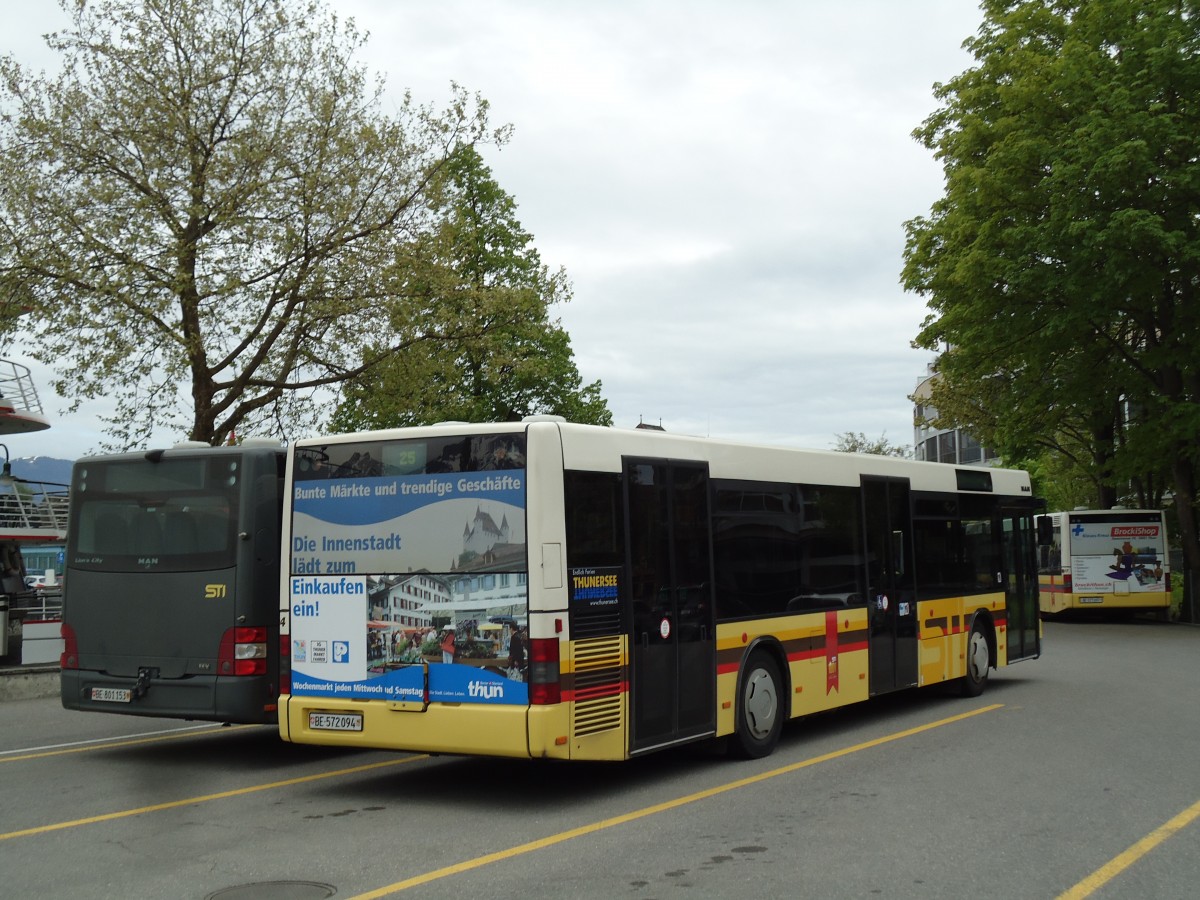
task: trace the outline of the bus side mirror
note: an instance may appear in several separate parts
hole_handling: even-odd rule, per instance
[[[1036,518],[1037,537],[1037,541],[1040,546],[1050,546],[1053,542],[1053,524],[1050,516],[1040,516]]]

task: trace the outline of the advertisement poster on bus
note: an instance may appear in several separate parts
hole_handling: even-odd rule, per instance
[[[526,704],[529,690],[524,682],[527,602],[524,468],[404,473],[404,466],[385,464],[412,447],[384,444],[374,450],[384,461],[379,474],[362,475],[331,465],[293,483],[289,610],[293,694],[401,701]],[[489,446],[489,458],[499,455]]]
[[[1154,522],[1117,522],[1106,520],[1070,522],[1072,549],[1071,562],[1073,590],[1078,593],[1137,593],[1164,590],[1164,571],[1165,551],[1161,526]]]

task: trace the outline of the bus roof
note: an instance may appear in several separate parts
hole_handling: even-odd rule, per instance
[[[917,490],[1032,496],[1029,477],[1025,470],[962,466],[876,455],[762,445],[716,438],[693,436],[648,429],[628,429],[570,423],[551,417],[531,417],[533,421],[494,423],[455,423],[314,437],[295,441],[294,448],[325,447],[337,444],[454,435],[481,435],[558,430],[566,468],[620,473],[624,457],[639,456],[708,462],[711,477],[857,485],[861,475],[908,478]]]

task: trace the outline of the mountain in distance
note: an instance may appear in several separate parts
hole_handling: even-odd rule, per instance
[[[14,477],[25,481],[69,485],[74,461],[38,456],[21,458],[11,460],[11,470]]]

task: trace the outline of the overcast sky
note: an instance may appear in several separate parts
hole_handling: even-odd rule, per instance
[[[943,188],[939,165],[910,134],[935,107],[932,87],[970,66],[961,43],[979,27],[980,11],[970,0],[781,0],[774,2],[499,0],[341,0],[331,5],[371,35],[362,61],[398,95],[410,88],[417,102],[443,103],[453,80],[491,102],[493,124],[512,123],[511,143],[483,153],[547,266],[566,268],[575,298],[559,310],[585,384],[599,379],[617,426],[661,423],[668,431],[827,449],[846,431],[912,444],[911,393],[932,357],[909,346],[926,312],[922,300],[900,289],[904,220],[926,213]],[[45,455],[71,458],[99,448],[96,406],[68,416],[44,374],[37,383],[53,427],[49,432],[6,438],[13,456]],[[65,21],[54,4],[8,4],[0,50],[37,69],[53,65],[39,35]]]

